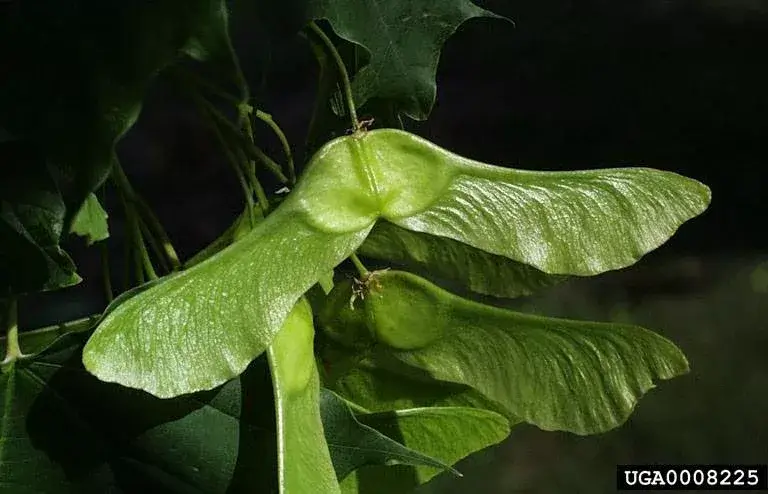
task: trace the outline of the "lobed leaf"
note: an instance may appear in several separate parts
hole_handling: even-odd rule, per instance
[[[308,18],[313,19],[327,19],[338,36],[364,47],[370,54],[370,62],[357,73],[352,81],[355,104],[360,107],[373,97],[386,99],[394,102],[400,111],[415,119],[422,120],[426,119],[434,103],[436,92],[435,78],[438,60],[444,42],[467,20],[479,17],[500,17],[465,0],[430,0],[415,2],[408,0],[393,0],[386,2],[375,0],[310,0]]]
[[[54,181],[49,177],[45,159],[40,150],[25,140],[11,140],[0,143],[0,230],[0,298],[19,294],[60,288],[78,283],[82,279],[76,274],[74,262],[58,245],[63,230],[66,211],[63,199]]]

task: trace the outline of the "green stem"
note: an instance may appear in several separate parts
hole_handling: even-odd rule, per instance
[[[128,224],[127,227],[131,233],[130,237],[132,241],[131,251],[133,258],[134,273],[137,285],[141,285],[146,281],[144,273],[142,252],[139,246],[142,241],[139,230],[135,226],[135,222],[133,217],[130,214],[127,220]]]
[[[239,145],[235,146],[239,153],[246,153],[246,149],[252,152],[259,150],[252,141],[252,132],[245,136],[212,104],[193,90],[189,90],[189,94],[192,99],[205,119],[209,127],[214,134],[238,179],[246,201],[251,227],[255,226],[256,222],[254,208],[253,192],[255,191],[262,213],[266,214],[269,204],[263,189],[255,173],[255,164],[245,156],[240,159],[233,153],[227,140],[221,130],[227,131],[228,135],[234,138]],[[262,151],[263,161],[282,180],[288,181],[280,170],[279,165],[268,159]],[[247,125],[250,126],[250,119],[246,119]],[[269,161],[273,164],[274,168],[270,166]]]
[[[244,147],[250,155],[263,163],[283,184],[288,183],[289,179],[283,174],[279,165],[255,145],[253,130],[250,119],[253,109],[248,103],[250,98],[247,84],[240,68],[239,61],[232,50],[233,62],[236,68],[237,82],[241,92],[241,100],[222,90],[213,84],[190,71],[180,68],[177,71],[180,76],[210,90],[214,94],[234,104],[238,112],[238,119],[248,142]],[[220,113],[216,107],[206,100],[190,90],[190,93],[201,107],[212,116],[231,134],[238,134],[237,140],[242,141],[243,137],[226,117]],[[263,195],[263,188],[256,178],[255,173],[255,163],[249,161],[247,173],[250,178],[257,196]],[[288,162],[289,172],[293,172],[293,163],[287,141],[281,130],[272,122],[281,141],[288,154],[289,164]],[[295,174],[291,175],[292,183],[295,183]],[[261,111],[257,116],[261,119]],[[260,197],[258,202],[262,203]]]
[[[92,329],[102,316],[101,314],[93,314],[91,315],[70,321],[62,322],[24,332],[24,337],[33,337],[36,335],[54,332],[58,338],[67,334],[81,333]],[[14,358],[15,361],[33,359],[40,352],[36,352],[21,354]],[[18,333],[17,331],[15,344],[18,349]],[[6,339],[10,342],[12,339],[9,334]],[[10,363],[7,358],[1,364]]]
[[[155,213],[142,197],[138,195],[134,195],[134,203],[141,214],[141,221],[146,224],[148,231],[148,236],[151,242],[155,242],[162,248],[162,253],[157,254],[160,259],[165,258],[170,265],[169,271],[178,271],[181,267],[181,263],[178,255],[167,233]]]
[[[242,104],[242,99],[223,90],[215,84],[211,82],[192,71],[180,66],[174,66],[172,70],[176,73],[174,75],[177,80],[182,78],[189,84],[190,82],[208,91],[212,94],[232,104],[236,107]]]
[[[136,194],[128,178],[119,162],[114,162],[112,169],[112,176],[119,191],[124,195],[124,199],[131,201]]]
[[[262,211],[262,216],[265,216],[268,212],[270,207],[268,199],[264,190],[260,182],[256,176],[254,163],[253,161],[249,161],[242,149],[238,149],[238,154],[241,162],[246,163],[245,169],[247,171],[251,189],[255,192],[259,205]],[[255,225],[252,220],[251,222],[251,227],[252,229]]]
[[[238,116],[238,121],[240,128],[240,133],[244,133],[246,139],[250,148],[259,149],[255,144],[253,128],[251,122],[251,115],[253,112],[253,107],[248,103],[249,91],[247,83],[244,90],[241,90],[241,95],[243,99],[237,106]],[[265,204],[262,199],[258,191],[263,189],[256,175],[256,171],[255,160],[242,155],[245,153],[239,148],[238,153],[250,183],[250,187],[256,192],[258,201],[262,208],[262,213],[266,214]],[[232,50],[232,55],[235,62],[238,75],[244,82],[244,77],[241,72],[236,54]],[[251,221],[251,227],[254,227],[253,221]],[[266,164],[269,159],[262,161]],[[217,111],[214,106],[212,111]],[[268,200],[266,204],[268,207]]]
[[[282,172],[280,165],[278,164],[263,151],[258,147],[253,145],[245,151],[250,151],[251,155],[264,164],[268,170],[276,176],[281,183],[287,185],[290,181]]]
[[[263,163],[269,171],[275,175],[281,183],[288,184],[288,178],[283,174],[280,166],[273,160],[266,155],[263,151],[250,141],[248,137],[243,135],[237,127],[212,104],[195,93],[189,93],[196,102],[204,115],[212,117],[220,131],[226,132],[227,136],[231,137],[246,153],[250,157],[254,157]]]
[[[150,207],[139,194],[135,192],[127,176],[119,163],[115,163],[113,167],[116,185],[122,190],[128,207],[134,210],[149,227],[148,233],[157,237],[159,244],[163,249],[165,257],[172,267],[173,270],[177,270],[182,266],[177,253],[170,239],[158,218]]]
[[[352,253],[349,258],[352,261],[362,278],[367,278],[370,274],[369,270],[365,267],[358,257],[356,253]]]
[[[92,314],[92,315],[77,319],[39,328],[24,332],[25,337],[33,337],[36,335],[55,332],[57,337],[68,334],[81,333],[90,330],[101,318],[103,314]],[[30,354],[22,354],[14,359],[16,360],[24,360],[33,359],[38,353],[32,353]],[[18,334],[17,336],[17,347],[18,345]]]
[[[246,125],[246,136],[242,133],[240,129],[221,113],[218,108],[201,95],[193,84],[190,84],[190,78],[185,76],[184,72],[171,73],[179,83],[196,105],[202,116],[206,118],[210,127],[212,119],[225,134],[232,139],[237,146],[243,148],[248,156],[262,162],[270,172],[284,184],[288,184],[288,179],[282,172],[281,167],[256,146],[253,140],[252,131],[247,130],[251,120],[243,117],[249,113],[243,110],[250,107],[247,103],[247,84],[245,84],[241,74],[237,76],[245,86],[241,90],[246,100],[236,102],[238,113],[238,118],[241,122],[241,128]]]
[[[138,248],[138,244],[140,240],[137,236],[137,232],[134,226],[134,215],[135,213],[126,196],[125,185],[121,186],[118,178],[118,174],[113,167],[112,179],[117,186],[119,198],[126,214],[126,226],[125,230],[126,238],[126,262],[125,291],[131,286],[129,273],[132,264],[134,271],[134,276],[136,283],[140,285],[144,282],[144,275],[142,267],[141,254]]]
[[[148,244],[158,261],[162,270],[169,273],[176,270],[172,269],[160,244],[156,238],[152,234],[146,222],[143,218],[139,218],[140,229],[143,237],[147,239]]]
[[[111,278],[111,273],[108,252],[108,245],[106,242],[102,241],[99,246],[102,272],[103,287],[107,303],[111,303],[114,297]],[[107,194],[107,186],[106,183],[101,187],[101,199],[102,204],[106,204]]]
[[[240,101],[238,105],[239,116],[241,127],[245,119],[249,121],[249,117],[240,111],[243,106],[248,104],[250,100],[250,89],[246,79],[236,51],[232,43],[230,36],[225,36],[226,47],[232,61],[235,71],[235,82],[240,92]],[[251,133],[251,140],[253,137]]]
[[[254,184],[254,188],[256,193],[257,199],[259,203],[264,215],[268,213],[270,206],[269,201],[263,188],[259,182],[255,180]],[[251,225],[252,230],[255,226],[252,220]]]
[[[152,263],[145,243],[141,231],[140,224],[138,218],[134,218],[134,228],[136,229],[139,240],[139,251],[141,255],[141,261],[145,272],[150,281],[155,280],[159,278]]]
[[[135,242],[132,233],[132,229],[127,227],[127,224],[124,230],[126,239],[123,251],[124,258],[123,281],[123,291],[128,291],[131,287],[131,280],[130,282],[133,249],[132,248]],[[118,190],[118,196],[124,209],[127,207],[126,202],[122,194]]]
[[[243,130],[248,143],[245,147],[253,155],[265,164],[277,177],[283,184],[289,180],[280,172],[280,166],[271,159],[255,145],[253,132],[250,117],[254,109],[249,105],[250,95],[250,90],[240,65],[239,59],[228,37],[227,45],[235,70],[235,81],[240,91],[240,98],[236,98],[193,72],[184,69],[176,71],[186,80],[191,81],[209,90],[214,94],[234,104],[238,113],[238,122]],[[243,140],[241,134],[224,115],[219,112],[217,108],[190,88],[188,83],[187,88],[204,114],[212,116],[229,131],[238,134],[237,141]],[[265,214],[268,203],[262,187],[255,175],[255,162],[245,160],[243,166]]]
[[[19,359],[24,357],[24,355],[21,351],[18,336],[18,315],[17,302],[16,298],[8,299],[6,317],[6,333],[7,337],[6,342],[6,355],[4,360],[0,364],[4,365],[9,364]]]
[[[281,143],[287,162],[288,175],[292,185],[296,183],[296,176],[294,163],[291,148],[286,136],[278,124],[274,120],[271,115],[257,109],[254,115],[269,126],[277,136]]]
[[[312,112],[305,139],[305,153],[312,153],[319,145],[322,117],[329,99],[333,96],[336,85],[336,79],[329,74],[328,61],[329,57],[323,47],[322,43],[313,36],[305,32],[300,33],[308,42],[317,62],[319,70],[318,85]]]
[[[249,217],[252,227],[256,223],[254,213],[255,205],[252,192],[240,163],[229,147],[228,144],[220,130],[218,125],[214,122],[209,122],[211,130],[214,134],[236,175],[241,186],[249,213]]]
[[[238,110],[238,114],[241,127],[249,141],[253,144],[255,144],[254,134],[253,127],[251,123],[251,116],[253,113],[253,107],[247,103],[244,102],[239,104],[237,108]]]
[[[158,277],[150,258],[142,235],[139,217],[136,205],[138,201],[136,199],[137,196],[120,164],[117,162],[113,164],[112,176],[117,187],[124,208],[126,212],[126,218],[130,234],[131,246],[134,255],[135,269],[135,274],[137,279],[137,283],[141,284],[145,282],[144,272],[152,280],[157,279]]]
[[[340,74],[345,95],[346,102],[354,131],[357,132],[361,129],[361,125],[358,119],[352,91],[350,79],[345,65],[341,56],[333,43],[330,39],[314,21],[309,24],[310,29],[320,38],[333,58],[336,64]]]
[[[102,317],[102,314],[93,314],[88,316],[81,318],[35,329],[30,331],[25,331],[24,334],[31,336],[35,334],[44,333],[57,330],[61,333],[76,333],[86,331],[92,328],[94,324]]]
[[[251,115],[253,108],[249,105],[244,103],[238,106],[238,112],[241,132],[244,132],[246,138],[251,147],[256,149],[253,128],[251,122]],[[256,176],[256,167],[254,159],[248,159],[247,155],[245,157],[241,156],[242,163],[253,188],[261,188],[261,185]],[[241,148],[239,154],[245,154]]]
[[[111,274],[109,265],[108,250],[106,242],[100,242],[100,253],[102,269],[102,275],[105,295],[108,303],[112,302],[114,297],[111,279]]]

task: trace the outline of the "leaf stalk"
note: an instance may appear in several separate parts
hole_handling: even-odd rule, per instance
[[[103,286],[107,303],[111,303],[114,297],[112,285],[107,244],[101,241],[100,249],[100,253],[102,269]]]
[[[365,279],[370,275],[370,271],[366,268],[359,258],[356,253],[353,252],[349,257],[352,262],[355,266],[359,273],[362,278]]]
[[[145,273],[152,280],[159,278],[150,259],[141,230],[141,222],[137,206],[137,196],[119,162],[114,162],[111,175],[118,190],[121,201],[126,212],[126,218],[128,225],[128,235],[133,252],[136,282],[142,284],[145,280]],[[158,223],[158,227],[162,228]]]
[[[276,135],[280,141],[286,158],[288,175],[291,184],[296,184],[296,175],[293,157],[290,145],[285,134],[277,123],[276,123],[271,115],[257,109],[255,112],[255,116],[260,120],[269,126]]]
[[[363,127],[358,119],[356,108],[352,91],[351,83],[348,72],[341,56],[332,41],[316,23],[313,21],[308,25],[312,31],[324,44],[334,60],[341,76],[345,98],[354,132],[359,132]]]

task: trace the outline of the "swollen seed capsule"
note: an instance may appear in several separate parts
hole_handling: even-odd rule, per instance
[[[312,320],[312,313],[308,303],[304,300],[300,300],[288,316],[282,328],[273,341],[271,348],[272,358],[276,367],[273,371],[278,373],[278,379],[286,395],[302,394],[310,381],[315,370],[315,363],[313,347],[314,331]]]
[[[444,321],[448,318],[436,316],[448,309],[441,293],[433,290],[420,278],[410,273],[399,271],[388,271],[375,274],[368,282],[368,293],[365,299],[365,317],[367,326],[378,342],[399,350],[414,350],[430,345],[443,335],[446,329],[440,321]]]

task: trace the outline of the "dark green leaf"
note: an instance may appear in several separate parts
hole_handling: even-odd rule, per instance
[[[510,431],[510,423],[506,418],[493,412],[471,408],[449,407],[437,407],[400,410],[394,412],[357,415],[359,420],[409,447],[443,460],[449,464],[454,464],[463,458],[477,451],[500,442],[506,438]],[[342,491],[346,494],[352,493],[369,494],[379,493],[383,494],[408,492],[437,475],[441,470],[428,466],[411,466],[397,465],[392,467],[368,466],[360,468],[342,482]]]
[[[0,80],[0,124],[13,134],[31,139],[43,149],[54,179],[61,190],[71,220],[88,194],[105,179],[114,158],[113,145],[132,125],[138,116],[144,92],[156,73],[175,60],[192,38],[201,36],[220,21],[217,15],[221,0],[205,0],[112,4],[89,0],[62,3],[54,0],[42,0],[34,2],[14,2],[0,17],[0,45],[15,47],[5,51],[5,73],[13,75]]]
[[[89,246],[96,242],[109,238],[109,232],[107,219],[108,215],[99,202],[95,194],[90,193],[80,210],[75,217],[70,232],[86,238],[86,242]]]
[[[327,19],[337,34],[348,41],[358,44],[370,52],[370,62],[354,76],[353,89],[356,105],[361,106],[374,96],[395,102],[398,109],[414,119],[423,120],[427,118],[434,103],[436,92],[435,78],[439,56],[444,42],[467,20],[478,17],[499,17],[465,0],[427,0],[416,2],[409,0],[393,0],[386,2],[375,0],[309,0],[309,18],[314,19]]]
[[[65,206],[56,184],[48,175],[45,159],[33,145],[26,141],[12,140],[0,144],[0,216],[0,297],[43,290],[50,290],[79,283],[80,278],[75,272],[74,264],[67,254],[58,246],[64,223]]]
[[[108,3],[92,0],[59,1],[42,0],[33,2],[14,1],[0,9],[0,45],[3,49],[2,73],[0,80],[0,127],[23,144],[12,164],[0,150],[0,184],[13,190],[12,200],[2,191],[3,217],[0,221],[0,292],[18,293],[65,286],[78,282],[72,264],[58,246],[62,232],[68,232],[73,220],[89,193],[105,180],[115,159],[114,145],[137,120],[145,91],[157,73],[175,60],[192,37],[204,35],[219,19],[212,16],[221,5],[221,0]]]
[[[429,278],[457,282],[468,289],[481,294],[499,297],[516,297],[529,295],[541,289],[552,286],[566,279],[565,276],[547,274],[528,265],[513,261],[505,257],[488,253],[457,241],[447,238],[410,231],[385,221],[379,221],[357,252],[361,255],[398,264]]]
[[[16,362],[3,367],[0,376],[0,390],[3,399],[2,420],[0,424],[0,487],[3,491],[34,494],[41,492],[66,492],[66,480],[62,471],[46,457],[45,453],[37,449],[26,435],[25,426],[26,416],[41,388],[35,380],[21,373]]]
[[[214,391],[167,400],[160,400],[144,393],[101,382],[85,372],[80,363],[79,351],[82,339],[73,337],[56,345],[33,361],[21,361],[4,367],[0,380],[0,395],[3,401],[0,429],[0,491],[24,494],[87,492],[110,492],[130,494],[144,491],[148,492],[214,494],[252,492],[270,484],[271,479],[257,475],[257,467],[268,455],[249,457],[249,465],[241,465],[251,448],[253,437],[274,435],[274,430],[259,430],[249,421],[241,421],[241,415],[254,416],[253,411],[248,409],[242,384],[238,379]],[[22,346],[29,347],[27,336],[22,335]],[[275,476],[273,463],[265,470]]]
[[[688,363],[681,351],[665,338],[637,326],[575,321],[528,315],[484,305],[460,298],[412,274],[395,271],[378,274],[377,282],[365,298],[366,319],[370,329],[382,344],[390,346],[390,355],[407,364],[421,369],[436,379],[469,385],[503,408],[510,417],[518,417],[545,430],[565,430],[580,434],[591,434],[612,429],[625,421],[642,395],[654,386],[654,381],[672,378],[688,371]]]
[[[344,401],[328,390],[322,389],[320,402],[323,426],[337,476],[340,480],[345,478],[354,470],[364,465],[426,465],[439,471],[447,469],[459,474],[441,461],[404,446],[371,427],[359,422]]]
[[[184,53],[199,61],[210,61],[217,58],[224,59],[231,64],[231,55],[229,49],[229,34],[228,29],[229,13],[226,0],[212,0],[207,3],[208,13],[204,14],[206,21],[200,25],[199,31],[193,32],[182,49]]]

